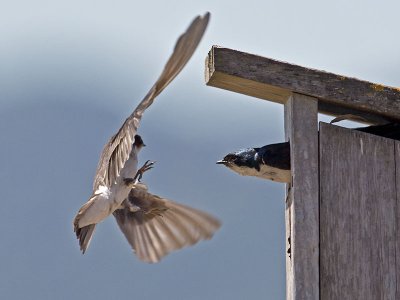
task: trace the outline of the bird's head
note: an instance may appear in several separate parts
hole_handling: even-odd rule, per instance
[[[143,147],[146,146],[143,141],[141,137],[141,136],[136,134],[134,138],[135,138],[133,145],[139,150]]]
[[[255,159],[256,150],[253,148],[249,148],[241,150],[231,153],[227,154],[222,160],[217,161],[217,164],[222,164],[236,172],[241,173],[242,168],[243,169],[250,168],[254,168],[256,162]]]
[[[218,164],[222,164],[228,167],[231,165],[235,164],[236,161],[240,159],[240,157],[234,153],[228,153],[223,159],[216,162]]]

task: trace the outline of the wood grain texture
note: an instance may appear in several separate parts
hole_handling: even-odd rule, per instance
[[[208,85],[284,104],[292,92],[308,95],[319,99],[319,111],[328,114],[337,115],[350,113],[360,115],[374,123],[382,123],[388,121],[400,120],[400,88],[395,88],[322,71],[312,69],[230,49],[213,46],[207,57],[205,74],[207,86]]]
[[[397,270],[396,277],[396,299],[400,299],[400,143],[399,141],[395,141],[395,149],[396,171],[396,225],[395,223],[396,228],[396,272]]]
[[[327,300],[334,299],[396,299],[396,273],[396,241],[397,237],[396,222],[396,187],[395,152],[394,141],[380,137],[327,124],[321,123],[320,128],[320,261],[321,299]]]
[[[286,265],[287,291],[286,300],[300,299],[315,300],[319,299],[319,221],[318,151],[318,133],[317,112],[318,101],[314,98],[297,94],[292,94],[285,105],[285,128],[286,140],[290,141],[291,149],[291,159],[292,181],[288,186],[285,217],[286,221],[286,237],[290,239],[290,256],[286,255]]]

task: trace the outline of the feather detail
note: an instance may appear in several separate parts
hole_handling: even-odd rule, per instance
[[[192,22],[185,32],[179,37],[176,43],[172,54],[168,60],[160,76],[143,99],[123,124],[116,134],[112,136],[108,142],[104,147],[99,160],[93,185],[93,196],[100,188],[104,187],[110,190],[114,190],[118,179],[122,176],[121,172],[131,172],[131,166],[125,170],[126,161],[132,161],[133,167],[137,161],[137,153],[132,153],[133,143],[137,131],[144,111],[153,103],[155,99],[180,72],[192,56],[202,37],[209,22],[210,14],[207,13],[203,16],[197,16]],[[115,208],[111,202],[112,201],[119,205],[117,197],[115,195],[105,198],[92,196],[85,205],[82,206],[74,220],[74,229],[78,239],[82,252],[85,252],[89,244],[94,231],[95,225],[113,212]],[[137,231],[138,237],[144,244],[148,243],[152,236],[157,234],[152,231]],[[156,260],[156,253],[146,252],[147,248],[141,249],[146,253],[142,256],[151,257],[151,260]],[[114,191],[118,194],[121,195],[121,191]],[[121,198],[125,199],[126,195]]]
[[[129,208],[129,204],[125,203],[124,208],[114,211],[114,215],[121,230],[124,234],[138,258],[146,262],[155,263],[171,252],[195,244],[201,240],[206,240],[211,238],[216,230],[220,227],[220,222],[209,214],[201,211],[160,197],[152,194],[143,189],[132,189],[128,199],[124,200],[140,208],[140,211],[132,212]]]

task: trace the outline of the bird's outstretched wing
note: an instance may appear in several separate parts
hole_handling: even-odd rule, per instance
[[[193,245],[201,240],[210,239],[216,230],[221,226],[218,220],[204,212],[160,197],[152,194],[142,189],[132,189],[128,198],[124,201],[129,201],[132,206],[139,208],[137,212],[132,212],[126,204],[124,209],[118,209],[113,212],[119,226],[136,254],[140,260],[151,263],[155,263],[159,261],[166,255],[172,251],[180,249],[187,246]]]
[[[115,181],[129,156],[132,148],[132,144],[144,111],[152,104],[156,96],[160,94],[163,90],[180,72],[191,57],[194,51],[198,45],[205,31],[210,17],[209,12],[203,16],[199,16],[194,19],[186,31],[179,38],[172,54],[165,66],[163,71],[158,79],[144,98],[129,117],[125,121],[119,130],[109,141],[105,146],[102,152],[95,176],[93,187],[94,192],[101,185],[111,186]]]

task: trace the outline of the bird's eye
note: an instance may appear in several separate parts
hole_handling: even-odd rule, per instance
[[[233,162],[238,158],[234,155],[227,155],[224,160],[225,160],[229,162]]]

